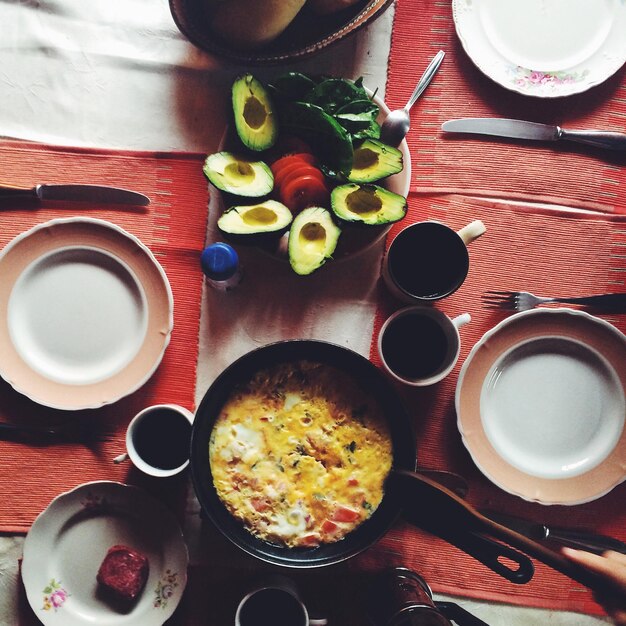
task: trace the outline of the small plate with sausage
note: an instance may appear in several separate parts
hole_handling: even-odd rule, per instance
[[[180,601],[187,581],[188,552],[180,527],[173,514],[162,504],[140,488],[109,481],[88,482],[56,497],[34,522],[24,542],[22,575],[28,601],[34,612],[45,626],[83,626],[96,623],[123,624],[130,626],[161,626],[173,613]]]

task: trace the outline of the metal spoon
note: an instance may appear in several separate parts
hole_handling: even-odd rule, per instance
[[[392,146],[397,147],[401,142],[409,131],[410,123],[409,111],[413,105],[429,84],[436,73],[445,55],[441,49],[428,65],[409,100],[403,109],[398,109],[391,112],[384,121],[381,128],[381,141],[386,144]]]

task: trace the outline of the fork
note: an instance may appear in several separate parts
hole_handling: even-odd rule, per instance
[[[528,292],[494,291],[486,291],[482,297],[488,308],[511,310],[519,312],[529,310],[541,304],[550,303],[561,303],[582,305],[606,312],[615,313],[626,313],[626,293],[592,295],[584,297],[540,297]]]

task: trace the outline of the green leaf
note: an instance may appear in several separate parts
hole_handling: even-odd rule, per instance
[[[332,78],[324,81],[319,84],[307,94],[305,102],[318,106],[328,113],[333,114],[343,107],[355,100],[361,99],[364,92],[363,88],[348,80],[339,78]]]
[[[316,83],[308,76],[300,72],[293,71],[285,73],[274,80],[269,86],[278,98],[290,101],[300,101],[311,91],[315,88]]]
[[[347,131],[332,117],[319,107],[313,104],[297,102],[288,104],[284,109],[281,124],[284,131],[297,136],[309,143],[322,163],[342,174],[347,175],[352,167],[353,150],[351,138]]]

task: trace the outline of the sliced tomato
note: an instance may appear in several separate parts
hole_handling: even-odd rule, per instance
[[[274,186],[280,191],[281,188],[287,185],[296,178],[307,176],[311,176],[317,178],[321,183],[325,185],[325,178],[321,171],[312,165],[302,162],[298,165],[294,164],[282,168],[274,177]]]
[[[339,506],[334,512],[331,519],[336,522],[353,522],[359,519],[360,516],[358,512],[354,510],[344,506]]]
[[[313,155],[302,153],[289,155],[279,159],[270,165],[272,172],[275,176],[280,173],[284,169],[293,166],[296,164],[300,165],[304,164],[315,165],[316,161]]]
[[[295,153],[287,154],[272,163],[270,167],[275,168],[275,167],[280,168],[283,164],[287,164],[293,160],[296,159],[315,165],[318,163],[317,159],[312,153],[308,152],[297,152]]]
[[[312,206],[328,206],[329,200],[329,192],[324,183],[320,181],[317,177],[306,175],[294,179],[287,185],[282,186],[279,193],[282,201],[292,212],[298,212],[307,207]]]
[[[322,523],[321,527],[321,531],[325,534],[331,534],[335,532],[339,527],[336,523],[330,520],[326,520]]]
[[[352,477],[350,478],[349,478],[347,482],[348,486],[357,486],[359,483],[358,479]]]

